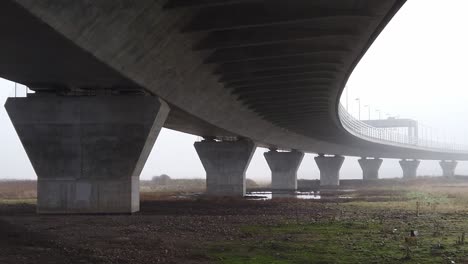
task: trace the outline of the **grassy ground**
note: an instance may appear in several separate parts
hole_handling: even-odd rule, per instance
[[[209,244],[209,256],[220,263],[232,264],[243,263],[407,263],[468,263],[468,242],[464,242],[465,233],[468,229],[468,189],[464,186],[451,187],[445,186],[412,186],[393,188],[376,188],[355,192],[350,202],[330,203],[324,205],[329,208],[334,209],[338,212],[334,217],[310,219],[310,217],[298,216],[296,220],[290,220],[280,224],[269,226],[248,225],[242,227],[242,235],[231,241],[219,241]],[[417,237],[411,237],[411,230],[417,231]]]
[[[468,226],[454,217],[446,220],[431,224],[426,221],[415,221],[411,224],[393,220],[389,220],[382,223],[378,221],[355,221],[343,220],[305,224],[286,224],[268,227],[262,226],[251,226],[243,228],[245,237],[254,236],[256,238],[212,244],[209,254],[221,263],[341,263],[465,263],[468,250],[468,245],[458,243],[463,230]],[[418,230],[418,237],[414,240],[405,241],[413,229]],[[438,234],[435,230],[435,224],[440,225]]]
[[[468,226],[468,181],[450,181],[421,179],[413,182],[396,181],[392,183],[350,187],[343,190],[322,192],[322,200],[277,199],[270,201],[258,201],[197,197],[190,194],[203,192],[204,185],[198,181],[193,181],[165,186],[155,186],[148,182],[142,184],[141,195],[141,212],[132,216],[36,216],[35,211],[35,182],[0,182],[0,236],[4,237],[0,242],[0,263],[37,263],[38,258],[51,260],[72,258],[70,263],[96,263],[220,263],[224,264],[247,263],[404,263],[468,263],[468,242],[464,242]],[[344,194],[350,198],[344,199],[335,198]],[[410,231],[416,231],[417,235],[413,238]]]

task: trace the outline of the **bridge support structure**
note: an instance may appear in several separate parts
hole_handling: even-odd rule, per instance
[[[413,179],[417,177],[417,170],[420,163],[420,160],[408,160],[404,159],[399,161],[401,167],[403,171],[403,178],[406,179]]]
[[[251,159],[255,151],[256,147],[254,143],[250,140],[226,141],[217,141],[209,139],[200,142],[196,142],[194,146],[205,169],[206,173],[206,191],[207,195],[218,196],[231,196],[244,197],[246,190],[246,183],[245,174]]]
[[[38,177],[38,194],[37,209],[38,213],[66,214],[73,213],[132,213],[139,210],[139,176],[169,112],[169,108],[166,103],[153,96],[84,96],[78,97],[56,96],[35,96],[23,98],[9,98],[5,105],[6,109]]]
[[[296,191],[297,187],[297,172],[300,165],[302,161],[304,156],[303,152],[296,151],[286,152],[279,152],[275,150],[272,150],[263,154],[271,170],[272,174],[272,190]]]
[[[454,177],[455,175],[455,170],[458,164],[458,162],[453,160],[454,161],[447,161],[443,160],[439,162],[439,163],[442,169],[444,178],[445,177]]]
[[[342,156],[337,155],[333,156],[326,156],[322,154],[314,158],[318,167],[320,171],[320,186],[339,186],[339,172],[343,163],[345,158]]]
[[[363,172],[363,179],[364,181],[371,180],[376,180],[380,177],[378,177],[379,173],[379,170],[383,161],[383,160],[378,158],[370,159],[364,157],[358,160],[358,161]]]

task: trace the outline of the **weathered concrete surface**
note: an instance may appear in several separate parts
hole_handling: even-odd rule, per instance
[[[383,161],[382,159],[377,159],[379,158],[372,159],[362,158],[358,160],[359,164],[362,169],[363,173],[363,180],[374,180],[378,179],[379,170]]]
[[[420,160],[408,160],[404,159],[399,161],[401,167],[403,171],[403,178],[406,179],[416,178],[417,174],[417,169],[420,163]]]
[[[335,103],[355,64],[404,1],[389,0],[383,1],[365,1],[353,5],[346,1],[336,1],[332,3],[320,1],[300,1],[292,3],[281,1],[234,1],[210,3],[189,1],[195,8],[176,7],[167,8],[166,3],[181,1],[71,1],[55,0],[15,0],[17,8],[8,10],[2,7],[3,12],[14,11],[13,19],[32,22],[17,29],[6,40],[16,37],[21,45],[6,45],[4,50],[13,55],[4,68],[24,69],[19,66],[28,65],[23,72],[29,73],[32,55],[15,64],[17,54],[23,54],[36,44],[36,36],[30,41],[20,41],[32,35],[26,30],[37,23],[45,26],[42,30],[61,36],[64,41],[52,46],[43,45],[52,55],[62,42],[71,42],[123,76],[182,110],[207,123],[236,135],[251,139],[264,146],[274,146],[284,149],[297,149],[302,151],[357,156],[376,156],[388,158],[412,158],[463,159],[450,153],[435,154],[422,150],[375,144],[345,134],[339,120]],[[312,93],[320,90],[312,85],[296,90],[297,82],[310,79],[298,80],[295,72],[291,80],[259,87],[255,92],[265,91],[259,99],[248,94],[254,90],[248,88],[241,101],[239,94],[232,94],[233,89],[226,89],[220,78],[232,77],[231,72],[274,69],[295,68],[319,63],[317,70],[327,69],[331,64],[334,77],[331,84],[326,86],[328,96],[318,96]],[[242,42],[231,49],[193,50],[203,44],[219,43],[204,40],[220,40],[217,35],[227,36],[221,40]],[[334,33],[337,28],[344,27],[357,34],[351,38],[340,39],[341,34],[323,34],[324,38],[316,36],[310,26],[322,32]],[[44,77],[54,76],[55,72],[44,69],[40,79],[26,80],[35,83],[63,83],[59,80]],[[336,11],[333,22],[315,16],[317,8],[330,10],[331,14]],[[226,136],[222,134],[199,134],[200,129],[179,125],[176,129],[201,135]],[[75,64],[68,59],[49,62],[54,64],[53,70]],[[195,25],[212,25],[214,30],[193,31]],[[232,7],[241,8],[246,17],[233,16]],[[225,63],[206,63],[210,58],[231,60]],[[267,17],[259,16],[255,10],[268,10]],[[24,79],[11,74],[3,74],[10,79]],[[247,84],[257,86],[259,81],[251,79]],[[253,45],[255,53],[245,50],[248,45]],[[335,52],[329,52],[338,46],[347,46]],[[312,103],[320,108],[320,112],[310,108]],[[312,38],[316,44],[306,41],[304,46],[304,38]],[[41,56],[34,65],[43,65]],[[88,64],[82,63],[78,69],[86,68]],[[221,70],[222,77],[212,72]],[[250,34],[253,27],[259,34]],[[305,103],[291,102],[297,98]],[[270,57],[257,58],[264,53]],[[283,73],[274,73],[272,79]],[[6,29],[13,26],[5,22]],[[277,55],[286,52],[287,57]],[[220,12],[209,11],[220,8]],[[290,91],[283,95],[280,91]],[[290,35],[299,32],[299,36]]]
[[[5,107],[38,177],[38,204],[37,209],[39,213],[131,213],[139,210],[139,176],[169,111],[167,104],[154,97],[147,96],[71,97],[44,97],[9,98]]]
[[[303,152],[296,151],[288,152],[279,152],[274,150],[267,152],[263,154],[271,170],[272,174],[272,181],[271,188],[274,190],[297,190],[297,172],[300,165],[302,161],[304,156]]]
[[[0,44],[0,76],[28,85],[37,92],[45,87],[75,91],[91,87],[143,89],[165,100],[175,109],[180,109],[176,124],[167,123],[169,128],[202,136],[238,136],[251,139],[261,146],[300,150],[315,153],[334,153],[342,155],[407,159],[468,160],[468,154],[431,151],[425,148],[393,146],[368,141],[348,134],[338,120],[337,103],[345,83],[357,63],[383,28],[403,4],[404,0],[359,1],[355,3],[346,0],[330,1],[156,1],[151,0],[129,1],[6,0],[0,2],[0,29],[6,36]]]
[[[339,186],[339,172],[343,163],[345,158],[342,156],[337,155],[333,157],[320,155],[314,158],[320,171],[320,186]]]
[[[444,161],[440,161],[439,163],[442,169],[444,178],[445,177],[451,177],[455,176],[455,170],[457,166],[458,162],[456,161],[448,161],[442,160]]]
[[[205,140],[200,142],[196,142],[194,145],[197,152],[206,172],[207,194],[217,196],[244,196],[246,191],[245,174],[256,147],[254,143],[250,140],[228,141],[219,141]]]

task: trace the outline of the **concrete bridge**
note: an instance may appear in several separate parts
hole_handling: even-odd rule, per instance
[[[399,0],[362,1],[352,0],[311,1],[307,0],[143,0],[137,1],[115,0],[82,1],[70,0],[5,0],[0,3],[0,27],[3,37],[0,43],[0,76],[25,85],[36,92],[25,98],[9,98],[6,108],[38,177],[38,212],[43,213],[125,213],[139,211],[139,175],[162,126],[203,137],[204,141],[194,143],[207,174],[207,190],[208,194],[242,196],[245,192],[245,173],[256,146],[266,147],[272,150],[264,155],[272,171],[272,188],[293,190],[297,187],[296,173],[305,152],[317,153],[316,161],[321,173],[321,185],[339,185],[339,171],[345,155],[363,157],[360,161],[364,179],[377,179],[382,157],[400,159],[405,178],[415,177],[420,160],[440,160],[445,177],[453,175],[456,163],[445,160],[468,160],[468,151],[396,140],[368,132],[374,130],[355,120],[340,108],[339,99],[346,81],[363,55],[405,1]]]

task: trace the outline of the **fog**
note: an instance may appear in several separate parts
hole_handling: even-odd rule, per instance
[[[446,0],[442,6],[441,1],[429,0],[410,0],[399,12],[372,46],[353,73],[347,85],[348,93],[348,108],[353,115],[357,116],[358,105],[354,98],[360,98],[361,106],[370,105],[372,118],[378,118],[378,113],[374,110],[379,109],[383,119],[388,115],[416,119],[425,126],[431,128],[444,138],[450,138],[459,143],[468,144],[465,134],[468,129],[467,85],[465,80],[468,58],[468,38],[463,25],[468,25],[468,18],[465,14],[468,9],[468,2],[461,0]],[[145,179],[164,173],[176,178],[204,178],[205,173],[193,146],[197,137],[169,130],[163,128],[140,178]],[[3,107],[0,110],[0,178],[35,179],[36,175]],[[264,181],[270,181],[270,171],[263,157],[264,149],[258,148],[247,172],[247,177]],[[298,178],[319,179],[319,173],[312,154],[306,154],[298,173]],[[355,158],[346,157],[341,173],[341,178],[362,178],[362,172]],[[380,171],[381,178],[400,177],[401,171],[397,160],[385,160]],[[437,161],[422,161],[418,175],[440,175],[441,171]],[[5,80],[0,80],[0,101],[2,105],[8,96],[14,96],[14,84]],[[456,173],[468,175],[468,162],[460,162]],[[361,114],[363,118],[368,116],[368,108],[361,107]],[[24,88],[20,88],[17,93],[24,93]],[[342,102],[346,105],[346,98],[342,97]]]

